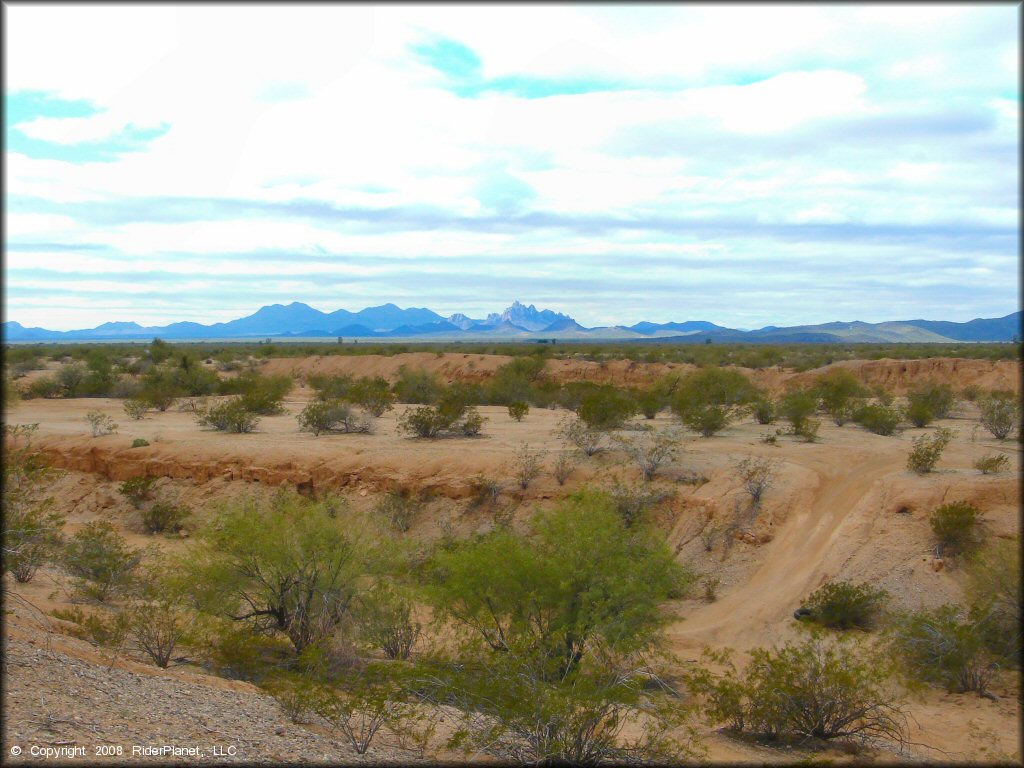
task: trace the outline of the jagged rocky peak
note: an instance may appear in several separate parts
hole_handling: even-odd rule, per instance
[[[479,323],[480,321],[472,319],[463,313],[457,313],[450,315],[447,319],[448,322],[463,330],[467,329],[473,325]]]
[[[488,316],[488,322],[496,324],[500,322],[505,322],[532,331],[539,331],[547,328],[557,321],[573,321],[569,316],[546,309],[539,312],[533,304],[527,306],[516,300],[511,306],[504,310],[500,315],[494,314]]]

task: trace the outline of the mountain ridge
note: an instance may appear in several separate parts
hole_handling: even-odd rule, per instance
[[[964,322],[923,319],[874,323],[854,320],[792,326],[769,325],[750,331],[728,328],[703,320],[656,323],[644,320],[631,325],[585,327],[567,314],[515,301],[501,313],[491,313],[482,321],[459,312],[445,317],[425,307],[400,307],[391,302],[353,312],[342,308],[328,313],[297,301],[263,306],[249,316],[206,325],[187,320],[148,328],[132,321],[107,321],[91,329],[53,331],[39,327],[26,327],[11,319],[2,325],[4,342],[33,342],[76,340],[147,340],[157,337],[168,339],[343,337],[347,338],[416,338],[424,335],[433,339],[488,338],[533,340],[561,336],[561,340],[607,339],[611,340],[668,343],[894,343],[1007,342],[1021,337],[1021,311],[996,318],[977,318]]]

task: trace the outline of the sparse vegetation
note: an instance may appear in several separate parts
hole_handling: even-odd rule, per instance
[[[196,411],[196,422],[201,426],[208,426],[217,431],[223,431],[240,434],[253,432],[259,422],[259,417],[247,408],[242,397],[234,397],[223,402]]]
[[[92,437],[98,437],[116,433],[118,426],[111,417],[99,411],[91,411],[86,414],[85,419],[89,423]]]
[[[652,480],[662,464],[675,458],[679,450],[680,434],[674,429],[644,431],[634,436],[618,434],[612,436],[612,442],[636,464],[644,480]]]
[[[1008,392],[992,392],[978,400],[978,405],[980,412],[980,423],[995,437],[1000,440],[1006,439],[1015,428],[1019,428],[1021,416],[1019,398],[1012,393]]]
[[[773,482],[775,474],[775,464],[767,459],[748,456],[738,461],[735,466],[736,471],[743,485],[744,490],[748,493],[754,506],[760,506],[763,495]]]
[[[854,629],[869,630],[874,628],[888,596],[886,591],[867,584],[856,584],[846,581],[829,581],[820,587],[801,603],[802,613],[811,621],[824,627],[843,630]]]
[[[309,431],[316,437],[323,432],[357,433],[364,434],[372,432],[372,426],[369,415],[357,412],[349,403],[339,400],[313,400],[296,417],[300,427],[300,431]]]
[[[568,417],[561,422],[559,433],[567,444],[574,446],[587,456],[592,456],[600,451],[606,435],[603,431],[590,428],[581,419]]]
[[[91,521],[71,536],[65,545],[60,558],[61,566],[76,580],[79,593],[101,602],[105,602],[126,589],[132,573],[141,560],[142,553],[129,547],[123,537],[107,521]]]
[[[899,410],[891,405],[880,403],[864,405],[854,415],[854,421],[872,433],[884,436],[890,436],[896,433],[903,418]]]
[[[517,422],[521,422],[529,413],[529,404],[522,401],[516,401],[511,403],[507,407],[508,413],[510,417]]]
[[[608,489],[608,493],[625,526],[630,528],[638,521],[645,511],[670,498],[675,494],[671,491],[653,487],[647,484],[639,485],[627,485],[622,483],[616,478]]]
[[[558,453],[552,466],[552,474],[560,486],[564,485],[571,475],[575,468],[575,462],[570,451],[563,450]]]
[[[149,403],[141,399],[133,398],[129,398],[124,401],[123,406],[126,415],[135,420],[142,420],[145,416],[150,407]]]
[[[177,532],[181,530],[182,524],[192,513],[184,506],[164,501],[159,501],[142,510],[141,519],[145,531],[151,534],[167,532]]]
[[[986,652],[983,634],[978,623],[962,616],[962,611],[954,605],[946,605],[936,609],[906,613],[897,617],[892,634],[893,649],[911,676],[922,681],[940,685],[951,691],[985,693],[995,668],[992,657]]]
[[[154,498],[153,486],[157,478],[137,476],[126,480],[121,483],[119,487],[119,493],[129,500],[132,505],[138,509],[142,507],[145,502]]]
[[[880,652],[848,642],[840,645],[812,637],[799,643],[788,643],[780,649],[755,648],[751,653],[751,661],[741,674],[736,671],[729,652],[705,654],[708,659],[726,667],[723,674],[715,675],[703,670],[692,673],[689,678],[691,689],[706,699],[705,713],[712,721],[726,723],[733,731],[750,733],[771,740],[791,740],[853,738],[883,738],[902,743],[905,739],[906,723],[899,694],[890,681],[891,664]]]
[[[132,441],[131,448],[145,447],[150,445],[149,441],[143,438],[136,438]]]
[[[943,553],[949,552],[956,554],[965,552],[980,542],[979,529],[983,514],[977,507],[966,502],[954,502],[945,504],[936,509],[930,517],[930,524],[938,542],[939,548]]]
[[[973,467],[978,470],[983,474],[989,474],[998,473],[1004,471],[1008,468],[1010,462],[1008,457],[1004,454],[989,454],[980,457],[973,462]]]
[[[544,451],[531,452],[528,444],[523,443],[516,455],[513,464],[515,480],[521,490],[526,490],[532,482],[541,474]]]
[[[944,427],[940,427],[931,434],[920,435],[912,440],[912,448],[907,461],[907,469],[919,474],[926,474],[933,471],[943,452],[955,435],[954,431]]]

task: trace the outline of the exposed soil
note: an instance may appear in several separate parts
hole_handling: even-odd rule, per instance
[[[697,659],[703,647],[749,649],[801,636],[792,614],[802,598],[828,579],[838,578],[884,586],[897,607],[914,608],[964,600],[962,567],[935,557],[927,516],[940,503],[966,499],[984,509],[990,536],[1020,536],[1021,443],[998,440],[976,427],[976,410],[969,404],[941,424],[958,432],[933,474],[918,477],[905,469],[911,438],[928,430],[909,429],[896,437],[880,437],[851,424],[840,428],[822,420],[819,443],[807,444],[784,435],[772,446],[760,438],[773,429],[745,419],[714,438],[685,437],[679,458],[653,482],[675,494],[655,514],[680,559],[719,582],[715,603],[693,597],[670,605],[669,643],[683,662]],[[377,421],[374,435],[312,435],[298,432],[295,416],[309,398],[309,388],[295,387],[282,415],[262,418],[257,433],[232,436],[199,428],[190,413],[151,413],[140,422],[128,419],[117,400],[35,400],[22,402],[6,414],[6,423],[40,423],[35,441],[67,475],[55,484],[55,500],[68,514],[68,531],[97,516],[112,520],[134,544],[179,550],[188,539],[146,536],[139,528],[136,511],[115,491],[120,480],[139,475],[158,477],[161,490],[200,511],[193,525],[212,513],[210,503],[249,491],[264,492],[282,485],[309,494],[341,493],[355,506],[371,510],[382,491],[404,489],[433,493],[404,536],[430,540],[447,525],[460,534],[493,525],[489,511],[470,507],[471,480],[478,474],[505,482],[504,502],[513,506],[516,525],[580,485],[638,481],[638,472],[615,450],[582,459],[564,487],[547,471],[522,493],[512,483],[514,456],[524,443],[547,452],[546,466],[563,446],[557,432],[565,411],[533,409],[521,424],[512,420],[503,407],[480,407],[487,419],[482,437],[416,441],[395,432],[401,405]],[[252,687],[182,670],[161,672],[141,663],[121,661],[110,674],[87,644],[57,634],[52,652],[26,610],[16,608],[6,631],[7,676],[4,745],[55,742],[98,743],[97,732],[111,740],[181,736],[180,742],[245,744],[245,760],[296,760],[292,747],[351,761],[331,738],[288,723],[271,699]],[[1018,687],[1008,674],[995,689],[996,701],[930,690],[909,702],[912,744],[900,755],[885,749],[869,753],[878,762],[991,760],[1002,758],[1020,762]],[[843,361],[862,381],[899,392],[926,380],[1019,391],[1019,367],[1013,363],[934,359],[925,361]],[[402,364],[433,370],[447,380],[487,376],[508,358],[420,353],[409,355],[269,360],[264,373],[342,372],[393,378]],[[686,366],[548,361],[549,371],[562,381],[583,376],[638,385]],[[713,760],[755,763],[790,762],[808,755],[747,743],[710,730],[703,735]],[[733,467],[743,455],[771,458],[776,464],[775,480],[754,516]],[[13,588],[46,611],[67,602],[53,573]],[[706,526],[729,523],[737,515],[749,515],[747,532],[738,539],[719,537],[708,552],[699,534]],[[760,385],[778,389],[821,372],[748,371]],[[95,408],[110,414],[121,426],[116,434],[92,439],[84,413]],[[1011,457],[1010,472],[982,476],[971,462],[996,451]],[[841,762],[866,758],[833,750],[815,755]],[[663,428],[673,421],[664,413],[648,424]],[[370,750],[375,760],[398,759],[395,754]],[[136,437],[148,439],[149,447],[129,448]]]

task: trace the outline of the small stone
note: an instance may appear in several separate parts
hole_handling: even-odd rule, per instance
[[[285,733],[285,728],[281,726],[279,726],[275,728],[275,734],[279,736],[283,736]]]

